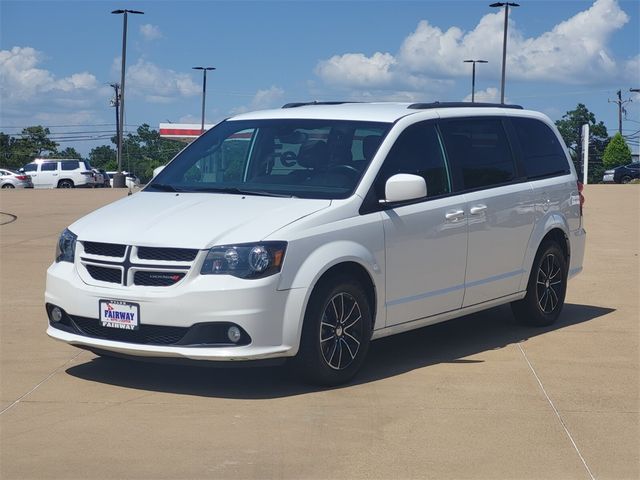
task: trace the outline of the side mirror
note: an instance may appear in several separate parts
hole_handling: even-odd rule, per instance
[[[385,188],[385,199],[379,202],[384,204],[402,202],[423,198],[427,196],[427,188],[426,183],[423,177],[417,175],[407,174],[395,174],[386,181]]]
[[[20,168],[19,170],[18,168],[18,172],[23,173],[25,172],[24,168]]]

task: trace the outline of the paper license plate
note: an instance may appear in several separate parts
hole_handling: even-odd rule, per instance
[[[140,308],[138,304],[129,302],[110,300],[99,300],[100,322],[103,327],[118,328],[128,330],[138,330],[140,322]]]

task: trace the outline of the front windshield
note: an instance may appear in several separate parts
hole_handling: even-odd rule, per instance
[[[346,198],[351,195],[380,144],[390,127],[388,123],[326,120],[290,119],[225,121],[204,134],[183,151],[164,169],[159,173],[147,187],[145,191],[186,192],[223,192],[243,194],[331,199]]]

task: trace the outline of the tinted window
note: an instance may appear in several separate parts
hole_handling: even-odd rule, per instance
[[[404,173],[419,175],[425,179],[427,186],[427,193],[429,197],[440,195],[450,192],[449,177],[442,149],[434,123],[419,123],[410,126],[398,137],[382,166],[376,181],[376,193],[379,198],[384,198],[384,191],[386,180],[395,174]]]
[[[25,172],[33,172],[37,170],[37,165],[35,164],[28,164],[23,167]]]
[[[526,118],[512,118],[511,120],[522,148],[523,157],[528,178],[534,179],[549,176],[569,173],[569,166],[563,149],[554,132],[546,125],[542,122],[534,119]]]
[[[55,171],[57,168],[57,162],[46,162],[48,163],[43,163],[41,166],[41,171]]]
[[[465,190],[498,185],[507,183],[516,178],[515,166],[509,144],[502,123],[500,119],[489,119],[473,118],[460,120],[446,121],[441,124],[448,155],[454,171],[458,172],[462,180],[462,186]]]
[[[61,164],[61,169],[64,170],[74,170],[79,168],[79,162],[77,161],[62,161]]]
[[[163,170],[155,178],[146,190],[193,192],[221,192],[314,198],[346,198],[351,195],[371,159],[371,153],[380,142],[389,129],[389,124],[378,123],[319,119],[270,119],[261,120],[225,121],[205,133],[184,150]]]

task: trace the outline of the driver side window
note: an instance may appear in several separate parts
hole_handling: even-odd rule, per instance
[[[398,138],[391,149],[380,170],[375,185],[377,198],[384,198],[385,182],[393,175],[403,173],[421,176],[425,179],[427,187],[427,198],[445,194],[451,192],[449,172],[445,161],[441,144],[435,125],[431,122],[422,122],[408,126]]]

